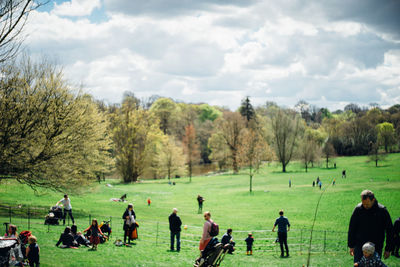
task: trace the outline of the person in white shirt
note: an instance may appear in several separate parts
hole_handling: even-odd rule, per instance
[[[67,194],[65,194],[63,199],[62,199],[56,203],[57,207],[60,203],[63,205],[63,224],[64,226],[67,212],[72,221],[72,224],[74,224],[74,219],[72,213],[72,208],[70,199]]]

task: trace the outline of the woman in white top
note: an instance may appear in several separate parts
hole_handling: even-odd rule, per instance
[[[128,237],[128,244],[130,243],[131,239],[131,234],[134,229],[136,225],[136,217],[135,213],[133,209],[133,205],[131,204],[129,204],[122,217],[122,218],[124,221],[123,227],[124,233],[124,244],[126,244],[126,237]]]

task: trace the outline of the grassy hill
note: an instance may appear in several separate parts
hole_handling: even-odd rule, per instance
[[[38,242],[41,248],[41,266],[139,266],[191,266],[198,255],[197,245],[201,235],[201,227],[204,221],[202,214],[198,214],[196,197],[199,193],[206,199],[203,210],[209,210],[214,220],[220,225],[221,235],[228,228],[233,228],[233,237],[238,245],[236,255],[227,255],[222,266],[301,266],[307,262],[307,252],[311,228],[318,199],[323,194],[316,219],[311,261],[311,266],[352,266],[352,260],[347,251],[347,230],[350,217],[355,205],[360,202],[360,192],[364,189],[369,189],[375,192],[377,200],[388,208],[393,220],[400,215],[400,154],[391,154],[381,167],[376,168],[372,162],[368,163],[366,157],[345,157],[336,159],[337,168],[328,169],[321,167],[310,168],[308,173],[297,163],[290,164],[287,173],[281,173],[280,164],[265,165],[253,179],[253,193],[249,194],[249,178],[244,169],[239,175],[226,174],[194,177],[190,184],[186,178],[174,179],[176,186],[170,185],[166,180],[148,181],[130,185],[122,184],[115,180],[108,180],[104,183],[94,185],[86,190],[84,194],[70,194],[74,213],[77,219],[78,229],[87,228],[90,218],[96,217],[100,220],[112,220],[113,234],[110,241],[123,237],[121,216],[128,203],[112,202],[110,198],[118,198],[126,192],[129,202],[133,203],[139,224],[139,239],[133,247],[116,247],[110,242],[99,246],[99,250],[93,253],[86,248],[72,249],[61,249],[54,246],[64,228],[60,226],[47,227],[43,225],[43,213],[29,220],[29,227],[38,238]],[[34,207],[50,207],[62,198],[62,194],[42,189],[36,193],[29,188],[11,181],[3,182],[0,188],[0,203],[4,205],[21,206],[20,213],[29,206],[32,212]],[[284,210],[292,225],[288,240],[291,258],[279,259],[279,249],[274,241],[277,233],[270,233],[271,229],[280,209]],[[184,224],[189,228],[182,233],[182,249],[180,253],[167,252],[169,236],[167,218],[175,206]],[[253,256],[245,256],[244,238],[250,230],[255,236],[255,250]],[[12,221],[21,231],[28,228],[28,219],[12,215]],[[392,257],[386,262],[389,266],[400,266],[400,259]],[[318,176],[322,181],[322,189],[312,187],[312,183]],[[8,221],[7,210],[3,210],[0,223]],[[341,172],[345,168],[347,172],[347,178],[341,178]],[[150,197],[153,203],[148,207],[146,201]],[[290,178],[292,182],[292,187],[287,186]],[[335,177],[336,185],[332,187],[332,181]],[[12,212],[18,212],[16,207]]]

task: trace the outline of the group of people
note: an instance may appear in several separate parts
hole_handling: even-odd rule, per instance
[[[29,266],[34,267],[34,266],[39,267],[40,265],[40,249],[37,243],[37,238],[33,235],[30,234],[27,241],[28,245],[24,251],[20,251],[25,255],[22,256],[28,260]],[[16,242],[22,242],[19,237],[17,230],[17,226],[12,224],[11,223],[8,227],[7,231],[4,236],[5,239],[14,239],[18,241]],[[21,266],[23,266],[23,263],[21,263]],[[8,264],[5,265],[8,266]]]

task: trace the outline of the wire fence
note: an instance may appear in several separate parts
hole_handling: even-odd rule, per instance
[[[40,208],[0,205],[0,223],[5,224],[11,223],[17,225],[19,230],[24,230],[45,231],[48,233],[60,234],[63,230],[60,226],[54,225],[44,225],[45,217],[50,211],[45,208]],[[235,247],[237,251],[246,251],[246,246],[245,239],[250,231],[253,234],[254,240],[253,250],[269,253],[280,253],[279,244],[277,241],[277,233],[265,229],[257,230],[253,230],[233,229],[233,238],[236,244]],[[311,248],[311,253],[326,253],[347,252],[347,232],[324,230],[314,230]],[[149,243],[153,245],[169,247],[170,243],[170,236],[169,225],[167,221],[163,222],[158,221],[142,220],[138,219],[139,228],[138,229],[139,241]],[[93,218],[97,218],[99,222],[104,221],[108,221],[112,230],[110,240],[123,239],[123,222],[122,217],[86,214],[80,211],[74,212],[75,223],[78,227],[78,231],[90,225]],[[288,234],[289,251],[301,254],[308,253],[311,230],[306,228],[292,228]],[[181,235],[181,247],[197,249],[202,232],[202,226],[190,225],[183,225]],[[66,220],[66,225],[72,225],[68,214]],[[221,238],[224,232],[221,228],[219,238]],[[60,220],[60,225],[62,225],[62,220]]]

